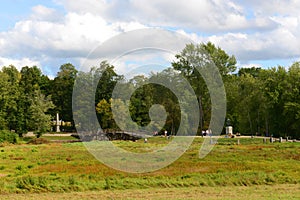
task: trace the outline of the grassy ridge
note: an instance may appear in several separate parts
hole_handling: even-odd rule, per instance
[[[241,145],[237,145],[237,139],[220,139],[217,144],[209,155],[203,159],[198,159],[198,152],[203,140],[202,138],[196,138],[192,145],[185,154],[172,164],[158,171],[142,174],[130,174],[114,170],[105,166],[98,161],[87,151],[82,143],[31,145],[9,145],[0,148],[0,193],[58,192],[121,189],[174,188],[216,186],[244,186],[290,184],[300,184],[300,172],[299,168],[300,154],[300,143],[285,143],[263,144],[261,139],[240,139]],[[163,146],[169,142],[164,138],[150,138],[148,143],[144,145],[143,141],[134,142],[120,141],[114,141],[115,145],[134,152],[143,152]]]

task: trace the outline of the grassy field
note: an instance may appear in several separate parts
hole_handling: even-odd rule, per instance
[[[202,195],[207,199],[237,199],[246,198],[242,193],[255,195],[250,199],[298,199],[300,195],[300,143],[283,143],[263,144],[262,139],[240,139],[241,144],[237,146],[237,139],[219,139],[218,143],[210,154],[203,159],[198,159],[198,151],[204,139],[197,137],[187,152],[171,165],[155,172],[140,174],[130,174],[114,170],[105,166],[98,161],[87,151],[82,143],[54,143],[38,145],[21,144],[17,145],[1,145],[0,150],[0,199],[20,199],[31,196],[34,200],[36,195],[45,199],[57,198],[80,197],[88,199],[94,197],[101,196],[109,199],[112,194],[117,198],[128,199],[136,199],[140,196],[149,199],[165,199],[172,195],[178,199],[196,199]],[[133,142],[125,141],[114,141],[115,145],[134,152],[143,152],[163,146],[169,142],[164,138],[149,138],[147,145],[142,141]]]
[[[254,199],[258,200],[263,199],[271,200],[278,199],[300,199],[299,185],[273,185],[271,186],[263,185],[261,186],[251,186],[247,187],[243,186],[228,187],[206,187],[172,188],[159,188],[147,189],[109,190],[79,192],[63,193],[52,193],[30,194],[14,194],[0,195],[1,199],[13,200],[38,199],[48,200],[57,199],[72,199],[76,200],[89,199],[134,199],[170,199],[174,200],[191,199],[200,200],[198,199],[215,200],[229,200],[236,199],[241,200],[250,199]]]

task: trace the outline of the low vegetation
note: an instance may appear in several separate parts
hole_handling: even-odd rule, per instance
[[[12,143],[14,144],[18,142],[18,135],[16,133],[9,131],[4,130],[0,130],[0,143]]]
[[[247,139],[240,139],[240,145],[237,145],[237,139],[219,139],[218,143],[210,154],[203,159],[199,159],[198,155],[198,151],[204,139],[200,138],[196,138],[185,154],[172,164],[158,171],[142,174],[131,174],[111,169],[101,163],[92,156],[86,149],[83,143],[54,143],[35,145],[28,144],[12,145],[6,145],[0,148],[0,193],[4,194],[13,193],[30,193],[53,192],[57,193],[66,192],[77,192],[107,190],[125,190],[129,189],[136,190],[152,188],[156,190],[164,188],[196,188],[209,187],[264,186],[268,185],[275,186],[284,184],[295,185],[299,194],[300,173],[299,169],[300,153],[300,143],[269,143],[263,144],[262,139],[251,138]],[[160,137],[150,138],[146,144],[142,140],[136,142],[114,141],[115,145],[119,146],[127,150],[137,152],[144,152],[167,144],[170,141]]]

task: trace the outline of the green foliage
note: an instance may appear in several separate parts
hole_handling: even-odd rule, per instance
[[[31,104],[29,108],[30,117],[29,122],[29,126],[34,130],[37,137],[39,137],[44,133],[51,130],[51,115],[45,113],[50,109],[55,107],[54,106],[51,100],[51,97],[46,97],[38,90],[37,89],[34,93],[33,97],[31,99]]]
[[[112,93],[115,86],[118,80],[122,79],[122,77],[118,75],[115,71],[113,66],[106,61],[101,61],[100,66],[96,68],[92,68],[93,74],[93,80],[98,82],[94,83],[98,86],[97,87],[95,95],[95,102],[97,103],[103,99],[107,101],[109,101],[112,97]]]
[[[33,129],[32,125],[29,121],[38,116],[33,116],[32,108],[33,106],[33,101],[32,101],[37,90],[44,94],[49,94],[49,89],[48,85],[49,81],[48,77],[42,75],[41,71],[36,66],[32,67],[23,67],[20,72],[13,66],[3,67],[0,73],[0,90],[1,94],[0,101],[0,129],[14,130],[21,136],[29,130]],[[41,112],[45,112],[42,109]]]
[[[16,133],[9,131],[4,130],[0,130],[0,143],[6,142],[16,144],[18,141],[18,135]]]
[[[186,77],[189,82],[194,90],[197,97],[198,102],[199,106],[199,115],[200,119],[198,132],[200,135],[203,129],[208,129],[211,118],[211,101],[209,92],[207,86],[207,82],[213,83],[217,83],[216,78],[211,76],[212,73],[220,73],[224,81],[230,73],[235,71],[236,67],[236,61],[234,56],[229,56],[225,51],[209,42],[206,44],[187,44],[180,54],[176,55],[177,60],[172,63],[172,67],[185,77]],[[220,87],[219,85],[213,86],[214,90]],[[219,70],[215,72],[215,66]],[[207,57],[211,58],[208,61]]]
[[[57,75],[51,83],[51,98],[55,106],[55,107],[52,111],[51,109],[51,113],[54,117],[57,113],[59,113],[62,120],[65,121],[72,122],[72,126],[71,129],[74,128],[72,109],[72,95],[74,83],[76,77],[78,72],[72,64],[68,63],[67,64],[61,65],[60,70],[57,74]]]
[[[300,65],[298,61],[288,68],[279,66],[268,69],[260,68],[242,68],[236,73],[236,60],[234,56],[230,56],[223,50],[210,42],[198,44],[188,44],[176,57],[171,68],[146,76],[140,75],[127,80],[115,72],[114,66],[106,61],[102,61],[99,66],[91,68],[89,72],[78,72],[75,67],[69,63],[61,65],[60,70],[52,81],[35,66],[31,67],[25,66],[19,72],[14,66],[2,67],[0,71],[0,130],[14,130],[20,137],[29,131],[34,131],[38,136],[51,129],[50,122],[58,112],[62,120],[70,122],[71,126],[62,127],[74,131],[75,126],[73,114],[82,120],[82,130],[91,130],[91,126],[98,131],[98,121],[103,129],[134,129],[138,126],[145,127],[150,126],[154,129],[176,133],[181,121],[191,123],[199,117],[198,133],[208,128],[211,120],[211,98],[203,74],[211,69],[205,57],[209,56],[221,74],[226,89],[227,107],[227,118],[231,121],[234,131],[242,134],[284,137],[300,138]],[[167,84],[176,86],[181,92],[179,96],[184,96],[187,104],[191,103],[191,95],[187,94],[186,89],[180,80],[175,77],[179,74],[185,77],[195,92],[199,107],[199,112],[191,115],[190,111],[182,110],[179,101],[170,89],[158,84],[148,84],[154,80],[162,80]],[[155,104],[163,105],[167,115],[164,127],[161,127],[160,123],[150,123],[152,108]],[[117,92],[121,96],[131,95],[127,100],[112,96],[116,85],[120,88]],[[75,80],[83,86],[76,94],[72,95]],[[72,110],[72,98],[82,100],[77,106],[76,101],[73,106],[78,108],[74,114]],[[113,117],[112,106],[114,102],[118,115]],[[98,119],[90,119],[96,109]],[[130,115],[132,122],[121,121]],[[188,125],[182,132],[189,134]],[[121,127],[117,126],[115,118],[119,121]]]
[[[206,44],[201,44],[202,48],[204,48],[206,52],[210,55],[211,58],[214,63],[218,68],[221,75],[224,76],[228,75],[230,73],[234,72],[236,69],[236,60],[234,56],[230,56],[223,50],[219,47],[216,47],[213,43],[209,42]]]
[[[102,99],[96,106],[96,110],[100,120],[100,124],[103,129],[113,128],[117,128],[116,127],[114,123],[113,117],[111,109],[111,99],[108,103],[105,99]]]
[[[240,69],[239,76],[234,77],[225,82],[227,91],[228,105],[228,118],[230,118],[233,124],[235,130],[244,133],[244,134],[261,135],[281,137],[287,137],[300,138],[300,132],[299,109],[300,101],[299,90],[300,70],[299,63],[295,63],[287,70],[281,66],[267,70],[258,68],[244,69]]]
[[[18,99],[20,94],[19,87],[20,74],[14,66],[10,66],[8,67],[4,67],[2,68],[2,72],[0,72],[0,95],[1,93],[0,100],[0,130],[2,129],[6,129],[10,130],[12,129],[16,130],[19,118],[18,117]]]

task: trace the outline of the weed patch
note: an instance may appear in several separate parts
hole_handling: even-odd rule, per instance
[[[50,141],[44,138],[33,138],[35,139],[30,139],[32,140],[28,141],[28,144],[36,144],[34,145],[42,144],[46,144],[50,143]]]

